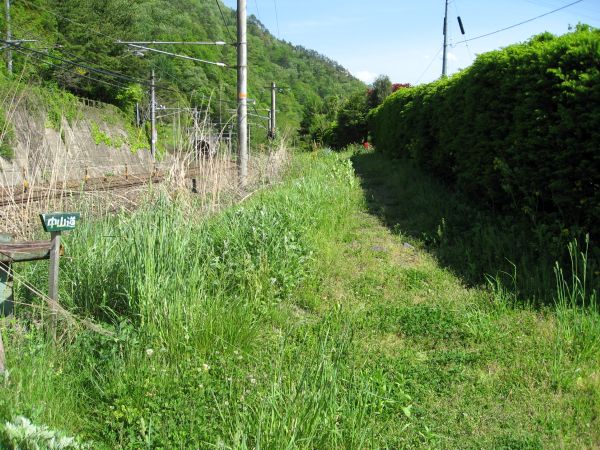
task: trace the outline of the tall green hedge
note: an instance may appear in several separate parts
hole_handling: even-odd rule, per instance
[[[471,67],[448,79],[396,92],[382,105],[371,112],[369,119],[372,136],[378,149],[391,155],[412,157],[424,168],[491,208],[525,215],[533,220],[588,231],[598,237],[600,230],[600,30],[581,25],[574,31],[559,38],[547,33],[536,36],[527,42],[480,55]]]

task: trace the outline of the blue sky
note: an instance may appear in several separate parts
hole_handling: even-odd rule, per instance
[[[248,0],[248,13],[257,16],[275,36],[298,45],[313,49],[337,61],[367,83],[380,74],[388,75],[395,82],[415,84],[432,81],[441,75],[442,26],[445,0]],[[585,0],[566,9],[510,30],[464,44],[464,40],[516,24],[573,2],[573,0],[449,0],[449,37],[452,45],[449,49],[449,74],[471,64],[475,55],[525,40],[535,34],[545,31],[560,34],[567,32],[569,26],[582,22],[600,28],[600,0]],[[460,14],[466,29],[466,35],[462,38],[456,18]],[[226,5],[236,8],[236,0],[225,0]]]

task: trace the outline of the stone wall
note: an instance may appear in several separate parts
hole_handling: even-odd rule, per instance
[[[14,128],[15,137],[13,142],[14,156],[10,161],[0,157],[0,186],[22,185],[26,179],[28,183],[57,183],[82,179],[124,174],[148,173],[169,165],[169,157],[155,164],[152,160],[149,149],[143,149],[132,152],[128,143],[129,138],[123,117],[115,107],[108,105],[98,108],[81,104],[79,117],[69,122],[63,119],[59,130],[50,127],[44,112],[31,113],[22,105],[17,105],[12,112],[10,120]],[[94,134],[110,137],[111,145],[96,142]]]

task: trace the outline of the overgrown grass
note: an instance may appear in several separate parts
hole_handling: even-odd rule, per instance
[[[585,236],[573,235],[567,229],[558,234],[552,233],[549,227],[541,225],[532,228],[532,224],[520,222],[516,219],[499,214],[495,215],[472,206],[471,202],[448,189],[407,160],[393,159],[379,153],[359,153],[352,157],[358,173],[361,177],[371,212],[381,218],[388,227],[410,235],[424,242],[428,250],[434,252],[441,262],[450,268],[468,283],[475,285],[490,283],[507,288],[522,300],[538,304],[553,303],[556,292],[554,268],[557,260],[568,273],[570,269],[568,246],[573,239],[585,240]],[[588,263],[586,269],[588,288],[600,289],[600,248],[592,240],[587,257]]]
[[[352,448],[591,448],[600,444],[600,389],[599,364],[600,320],[587,290],[585,306],[565,300],[555,308],[536,310],[522,306],[508,289],[470,289],[423,250],[424,242],[399,228],[393,234],[367,213],[364,197],[347,155],[314,153],[298,156],[285,182],[211,218],[200,218],[194,199],[161,197],[137,212],[86,224],[65,238],[68,258],[62,263],[61,296],[63,304],[79,315],[91,318],[116,332],[114,338],[65,328],[58,344],[48,343],[38,310],[20,305],[15,322],[3,326],[10,374],[0,393],[0,420],[24,416],[78,438],[96,448],[294,448],[317,449]],[[22,268],[19,273],[44,290],[47,276],[43,262]],[[564,283],[564,298],[581,295],[582,277]],[[19,290],[17,299],[34,303]]]
[[[54,347],[46,343],[42,333],[35,330],[35,315],[27,330],[12,326],[7,343],[12,385],[26,385],[26,389],[5,389],[0,406],[0,415],[7,419],[19,414],[67,430],[76,430],[86,438],[113,447],[222,445],[226,447],[347,446],[359,445],[369,436],[360,419],[370,404],[364,387],[351,381],[357,376],[343,361],[352,344],[352,334],[334,313],[297,328],[296,315],[305,313],[294,304],[308,303],[303,297],[314,290],[309,279],[314,275],[314,253],[322,233],[335,233],[337,223],[360,198],[349,161],[331,155],[306,162],[285,186],[260,194],[249,201],[209,220],[194,216],[195,204],[162,197],[131,216],[123,215],[86,224],[64,240],[70,260],[63,263],[61,290],[62,303],[73,311],[110,325],[118,335],[114,340],[81,333]],[[29,267],[28,279],[43,287],[46,280],[44,263]],[[40,388],[37,373],[43,373],[44,387]]]

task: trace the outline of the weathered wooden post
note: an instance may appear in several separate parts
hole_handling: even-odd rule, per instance
[[[7,316],[12,314],[13,307],[12,296],[12,286],[11,263],[10,261],[5,261],[0,257],[0,316]],[[0,243],[8,244],[12,242],[13,238],[11,234],[0,234]]]
[[[12,285],[11,266],[10,262],[0,262],[0,317],[4,317],[12,314],[13,307],[12,292]],[[0,377],[5,373],[5,355],[1,330],[0,331]],[[0,234],[0,243],[10,243],[12,240],[12,236],[8,234]]]

